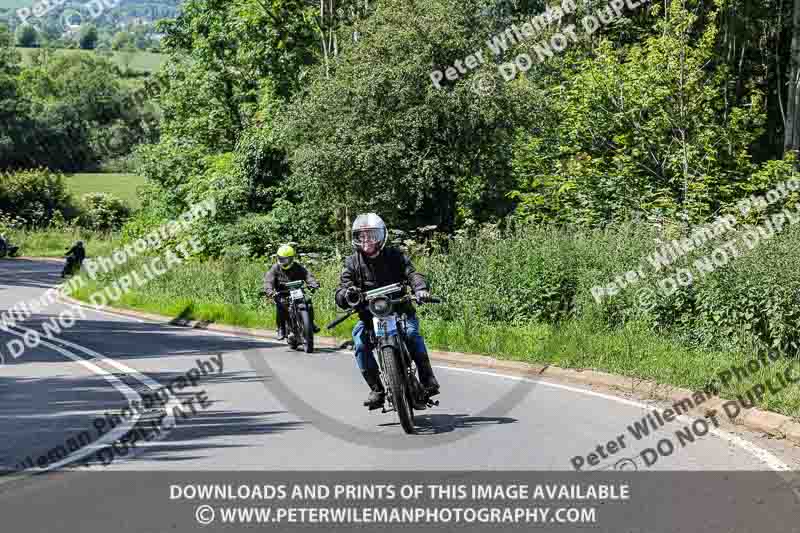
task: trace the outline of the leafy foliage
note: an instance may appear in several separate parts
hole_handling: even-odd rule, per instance
[[[34,170],[12,173],[0,172],[0,212],[12,216],[26,226],[47,226],[55,215],[59,212],[63,215],[74,216],[76,211],[65,185],[63,175],[45,170]]]
[[[562,85],[539,87],[547,119],[542,126],[519,135],[514,168],[520,188],[513,195],[520,200],[518,215],[531,220],[553,220],[595,225],[629,217],[636,211],[697,223],[738,199],[751,188],[749,177],[753,171],[749,149],[762,133],[765,120],[763,97],[755,88],[748,88],[742,106],[730,105],[726,92],[727,66],[714,63],[717,28],[712,22],[701,26],[698,16],[674,1],[669,6],[669,16],[656,22],[657,36],[621,49],[605,38],[587,58],[575,58],[562,64]],[[706,14],[713,21],[718,13]]]
[[[18,56],[0,30],[0,113],[4,120],[0,135],[0,168],[7,169],[44,167],[66,171],[90,170],[98,166],[102,160],[123,156],[130,152],[130,146],[151,138],[155,117],[151,110],[129,106],[129,92],[120,79],[117,67],[104,58],[85,54],[53,54],[46,50],[34,54],[31,66],[21,67]]]
[[[108,193],[88,193],[81,198],[82,207],[82,211],[78,220],[80,226],[90,230],[104,232],[117,230],[121,228],[123,224],[130,215],[130,209],[126,206],[122,200]]]

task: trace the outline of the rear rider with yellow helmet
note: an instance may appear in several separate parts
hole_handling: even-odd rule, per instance
[[[310,272],[296,261],[296,252],[292,246],[285,244],[278,249],[277,256],[277,261],[266,273],[264,279],[264,289],[267,296],[273,298],[276,304],[276,313],[278,329],[278,340],[286,338],[286,324],[288,317],[288,300],[277,293],[286,290],[286,283],[294,281],[303,281],[313,289],[319,289],[320,285]],[[314,322],[313,307],[309,306],[309,313],[316,334],[320,330]]]

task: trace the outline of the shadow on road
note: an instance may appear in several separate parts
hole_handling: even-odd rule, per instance
[[[170,355],[199,356],[215,353],[230,353],[259,348],[283,347],[283,343],[261,340],[254,340],[214,335],[191,336],[191,329],[165,324],[136,322],[121,319],[101,320],[81,319],[72,327],[54,334],[58,338],[90,349],[116,360],[158,358]],[[27,350],[18,357],[12,357],[8,343],[13,339],[20,338],[0,330],[0,351],[7,365],[41,362],[64,361],[63,356],[54,357],[52,351],[45,349]],[[20,327],[34,330],[40,334],[45,341],[49,341],[43,329],[43,324],[57,318],[58,314],[39,314],[17,323]],[[82,357],[91,356],[75,348],[66,347]]]
[[[100,435],[92,423],[107,412],[120,413],[129,403],[106,379],[76,364],[66,356],[44,345],[27,349],[14,358],[8,344],[21,337],[0,329],[0,376],[0,471],[12,469],[29,456],[34,459],[65,443],[70,438],[88,430],[94,442]],[[124,318],[99,318],[90,310],[72,326],[54,334],[55,339],[48,339],[42,325],[57,318],[63,306],[55,305],[17,324],[23,328],[36,331],[46,340],[109,371],[139,393],[151,392],[134,377],[93,358],[92,351],[137,368],[144,366],[133,361],[180,358],[184,361],[163,371],[145,371],[146,376],[164,386],[183,376],[200,361],[208,361],[212,355],[221,354],[225,358],[251,349],[283,347],[283,343],[195,333],[191,329],[167,324],[139,322]],[[252,411],[224,410],[215,397],[212,386],[236,383],[260,382],[265,378],[252,371],[231,371],[226,368],[222,374],[213,373],[203,377],[196,388],[188,387],[175,393],[179,402],[207,388],[210,406],[185,419],[178,419],[167,440],[159,442],[156,447],[142,447],[136,456],[161,461],[183,461],[204,454],[203,450],[250,445],[224,444],[238,435],[268,435],[303,427],[303,422],[285,421],[284,411]],[[0,266],[0,284],[6,292],[0,306],[2,312],[18,301],[6,295],[18,288],[18,294],[35,296],[42,291],[23,290],[27,288],[46,289],[59,282],[60,264],[23,261],[10,267]],[[20,335],[25,329],[11,328]],[[88,349],[84,351],[63,341]],[[222,442],[209,442],[211,438]]]
[[[498,417],[472,416],[465,414],[436,414],[426,415],[417,413],[414,418],[416,423],[418,435],[433,435],[452,432],[457,429],[469,429],[494,425],[514,423],[518,422],[517,419],[509,417]],[[389,427],[400,426],[399,422],[388,423],[380,424],[381,427]]]
[[[29,261],[24,259],[0,259],[0,290],[7,290],[20,287],[48,289],[63,281],[60,274],[63,263],[49,263]],[[4,307],[10,306],[17,302],[4,302]]]

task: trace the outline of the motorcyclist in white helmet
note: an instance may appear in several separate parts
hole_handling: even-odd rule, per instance
[[[345,260],[345,265],[340,278],[340,285],[335,294],[336,304],[343,309],[349,309],[358,298],[353,295],[395,283],[408,283],[418,298],[424,299],[430,296],[428,285],[424,277],[415,270],[409,258],[398,248],[386,246],[388,235],[387,228],[381,217],[374,213],[358,215],[352,226],[352,244],[355,252]],[[370,356],[373,347],[368,345],[367,329],[372,327],[372,316],[368,309],[359,309],[359,319],[352,332],[357,363],[371,391],[364,404],[371,408],[377,408],[384,403],[385,392],[379,377],[379,371],[375,358]],[[397,310],[407,315],[406,329],[409,351],[419,370],[420,381],[431,397],[439,393],[439,385],[434,375],[424,341],[419,332],[419,323],[413,306],[409,303]]]

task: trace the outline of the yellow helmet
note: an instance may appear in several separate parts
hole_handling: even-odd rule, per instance
[[[281,267],[285,270],[289,269],[293,263],[296,256],[296,253],[293,247],[287,244],[281,246],[278,250],[277,254],[279,263]]]

